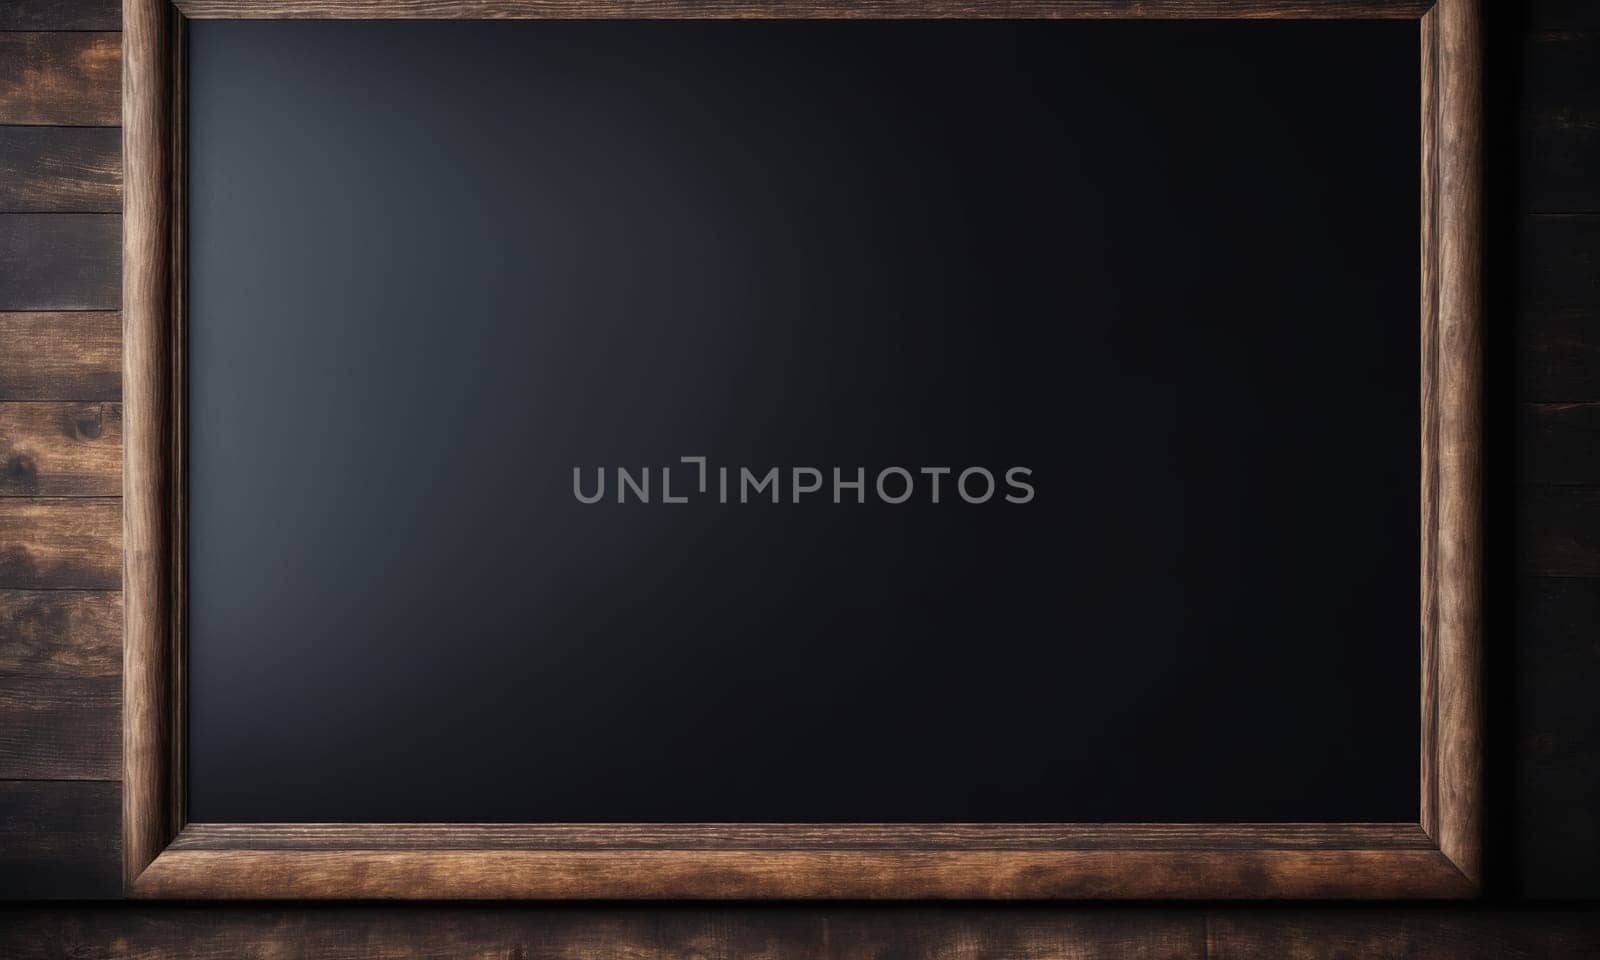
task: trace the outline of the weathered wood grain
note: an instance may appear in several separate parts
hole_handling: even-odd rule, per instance
[[[1522,578],[1508,601],[1515,608],[1515,696],[1506,723],[1512,765],[1502,776],[1509,782],[1508,835],[1516,840],[1506,859],[1511,874],[1507,888],[1533,898],[1600,898],[1600,761],[1600,710],[1595,709],[1595,680],[1600,670],[1600,579],[1560,579]]]
[[[120,29],[120,0],[9,0],[0,6],[0,31],[115,31]]]
[[[1435,588],[1433,619],[1434,703],[1424,703],[1425,721],[1435,726],[1432,799],[1437,821],[1429,826],[1442,851],[1474,885],[1481,880],[1483,820],[1483,429],[1483,137],[1482,40],[1480,0],[1441,0],[1431,15],[1437,62],[1437,126],[1433,136],[1437,182],[1436,221],[1438,322],[1435,379],[1438,412],[1436,434],[1437,482],[1432,517],[1435,525],[1432,563]]]
[[[0,402],[0,496],[55,497],[112,497],[121,495],[121,456],[122,432],[120,403]]]
[[[1112,851],[746,851],[713,850],[557,851],[169,850],[160,854],[130,885],[134,896],[179,899],[768,899],[992,899],[1447,898],[1473,895],[1475,887],[1448,857],[1435,850]]]
[[[174,145],[181,142],[173,111],[174,20],[166,0],[124,0],[123,101],[126,229],[123,234],[122,302],[125,314],[123,372],[125,428],[124,461],[125,514],[123,793],[124,878],[129,886],[174,836],[181,821],[183,799],[177,757],[181,740],[176,677],[182,669],[174,643],[176,538],[183,527],[174,524],[176,421],[174,381],[174,288],[184,284],[176,275],[178,236],[175,232]]]
[[[1600,306],[1600,274],[1595,270],[1600,261],[1600,215],[1584,213],[1529,214],[1518,222],[1517,271],[1521,306],[1528,311],[1527,319],[1537,322],[1545,311],[1578,309],[1591,311]],[[1559,397],[1554,399],[1565,400],[1589,398]]]
[[[113,32],[0,32],[0,124],[117,126],[121,115],[119,98],[120,36]]]
[[[117,401],[121,395],[121,313],[106,311],[46,312],[0,312],[0,344],[4,344],[4,355],[0,357],[0,401],[70,400],[83,401]]]
[[[120,586],[122,566],[122,530],[120,501],[112,499],[86,500],[33,500],[0,498],[0,588],[114,590]]]
[[[113,898],[121,895],[120,844],[117,830],[121,791],[116,783],[84,781],[0,782],[0,897],[23,899],[53,898]],[[16,937],[19,914],[0,915],[0,954],[11,958],[19,950],[48,949],[44,944],[26,945]],[[58,942],[48,947],[58,955],[74,950],[74,945]]]
[[[1523,211],[1567,213],[1579,211],[1600,212],[1600,179],[1593,171],[1600,168],[1600,72],[1593,68],[1600,55],[1600,32],[1556,30],[1530,34],[1523,39],[1521,80],[1515,118],[1519,126],[1516,151],[1518,204]]]
[[[1600,486],[1558,486],[1536,485],[1519,489],[1516,503],[1517,529],[1517,572],[1526,575],[1553,577],[1600,577]]]
[[[1557,485],[1600,483],[1600,402],[1519,404],[1516,434],[1517,441],[1516,478],[1518,482]]]
[[[120,680],[115,677],[53,677],[11,674],[0,676],[0,779],[59,780],[112,780],[120,772]]]
[[[1439,815],[1438,686],[1438,586],[1440,442],[1440,325],[1439,308],[1441,239],[1439,233],[1439,54],[1437,10],[1430,10],[1422,19],[1419,34],[1419,155],[1419,414],[1419,639],[1420,679],[1419,824],[1430,837],[1437,835]]]
[[[1200,957],[1204,950],[1204,916],[1200,911],[1169,908],[1134,910],[1087,907],[1068,910],[901,907],[782,909],[721,908],[587,909],[529,906],[490,908],[413,907],[403,910],[363,907],[279,909],[235,905],[227,908],[41,909],[0,917],[0,943],[8,944],[15,960],[55,957],[62,943],[83,944],[86,956],[182,957],[198,960],[299,957],[308,960],[371,958],[539,958],[543,960],[595,960],[599,958],[699,958],[703,960],[773,960],[808,957],[850,960],[925,957],[971,960],[982,957],[1046,960],[1063,958],[1145,960]]]
[[[1527,0],[1525,23],[1529,28],[1539,30],[1600,30],[1600,6],[1589,0]]]
[[[121,672],[121,641],[122,615],[121,594],[109,591],[39,590],[0,590],[0,675],[79,677],[119,677]]]
[[[176,0],[177,5],[189,18],[418,19],[497,19],[520,18],[568,19],[907,18],[1187,18],[1416,19],[1432,4],[1421,0],[1072,0],[1006,0],[1000,4],[978,0]]]
[[[1060,824],[1048,825],[560,824],[196,824],[187,826],[133,884],[134,894],[151,897],[461,899],[492,898],[874,898],[915,899],[1340,896],[1439,897],[1467,895],[1473,887],[1415,824]]]
[[[1481,908],[1471,913],[1417,910],[1360,910],[1337,912],[1304,909],[1255,912],[1234,909],[1213,911],[1208,917],[1207,957],[1213,960],[1281,960],[1285,958],[1390,957],[1411,960],[1513,960],[1517,958],[1577,958],[1595,956],[1600,949],[1600,919],[1592,909],[1534,909],[1515,912]]]
[[[694,957],[703,960],[776,960],[799,957],[859,960],[906,958],[1053,960],[1188,960],[1204,956],[1239,960],[1403,957],[1494,960],[1587,958],[1594,955],[1597,920],[1593,907],[1517,908],[1253,909],[1170,906],[1120,907],[826,906],[783,908],[484,906],[411,905],[403,909],[380,906],[89,906],[8,909],[0,915],[0,944],[14,960],[56,960],[70,943],[81,957],[158,958],[181,956],[193,960],[395,960],[664,958]]]
[[[1567,402],[1600,400],[1600,216],[1585,214],[1527,215],[1514,222],[1514,262],[1500,268],[1514,270],[1518,315],[1512,328],[1517,339],[1506,346],[1515,352],[1517,373],[1516,398],[1527,401]]]
[[[0,214],[0,310],[113,310],[119,306],[121,218],[111,214]]]
[[[1517,392],[1520,400],[1539,402],[1576,402],[1600,400],[1600,319],[1600,310],[1580,306],[1524,309],[1517,328],[1517,340],[1507,348],[1514,350],[1517,373]]]
[[[172,843],[172,850],[428,850],[818,850],[1081,850],[1363,850],[1375,848],[1433,850],[1431,840],[1414,824],[1244,824],[483,824],[232,824],[188,824]]]
[[[120,213],[122,172],[119,129],[113,128],[87,127],[0,127],[0,213],[17,212]]]

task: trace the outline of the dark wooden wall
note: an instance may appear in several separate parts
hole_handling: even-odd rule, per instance
[[[0,909],[0,954],[7,956],[365,956],[838,955],[1063,956],[1484,956],[1600,955],[1600,915],[1582,902],[1549,909],[1529,901],[1600,898],[1600,5],[1589,0],[1541,0],[1524,5],[1490,3],[1489,291],[1490,729],[1490,903],[1434,906],[802,907],[153,907],[124,904],[12,904]],[[15,900],[120,898],[120,202],[119,0],[3,0],[0,4],[0,895]]]

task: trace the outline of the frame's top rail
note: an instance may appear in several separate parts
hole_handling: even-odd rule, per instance
[[[1434,5],[1430,0],[174,0],[177,7],[186,17],[203,19],[912,19],[1418,19]]]

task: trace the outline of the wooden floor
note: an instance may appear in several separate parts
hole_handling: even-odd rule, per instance
[[[1589,0],[1538,0],[1520,5],[1489,2],[1489,198],[1490,823],[1488,904],[1432,907],[784,907],[150,907],[115,903],[0,906],[0,956],[87,956],[790,956],[1445,957],[1600,956],[1600,915],[1586,906],[1540,907],[1530,900],[1600,898],[1600,302],[1600,5]],[[0,4],[0,897],[113,900],[119,896],[120,630],[120,25],[118,0],[3,0]]]

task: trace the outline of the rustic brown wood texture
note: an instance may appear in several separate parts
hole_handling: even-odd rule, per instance
[[[115,678],[53,677],[16,675],[0,678],[0,780],[114,780],[120,770],[120,686]]]
[[[1281,960],[1285,958],[1405,958],[1409,960],[1509,960],[1513,958],[1572,958],[1593,956],[1600,952],[1600,917],[1591,910],[1531,910],[1514,914],[1487,909],[1471,915],[1423,910],[1357,910],[1336,912],[1295,909],[1254,912],[1235,910],[1217,912],[1208,917],[1206,956],[1218,960]]]
[[[188,824],[172,844],[180,851],[227,851],[246,847],[262,850],[334,851],[355,848],[376,851],[401,851],[423,847],[439,850],[680,850],[690,846],[712,850],[888,850],[906,847],[929,851],[1057,849],[1083,851],[1214,849],[1218,850],[1359,850],[1377,847],[1407,850],[1433,850],[1434,843],[1414,824],[799,824],[235,824]]]
[[[121,314],[109,311],[60,312],[33,311],[0,313],[0,342],[5,343],[5,361],[0,363],[0,401],[60,400],[115,401],[121,397]]]
[[[1517,456],[1525,482],[1558,485],[1584,485],[1600,472],[1600,403],[1590,402],[1524,404],[1519,408],[1517,427]]]
[[[119,403],[102,403],[0,402],[0,496],[90,497],[114,497],[121,493],[121,412]]]
[[[1428,571],[1435,579],[1431,629],[1434,684],[1423,705],[1435,730],[1432,796],[1424,801],[1436,819],[1423,823],[1445,854],[1474,883],[1482,879],[1483,781],[1483,443],[1482,192],[1484,104],[1482,98],[1481,24],[1477,0],[1440,0],[1424,24],[1435,72],[1436,122],[1431,141],[1436,200],[1428,240],[1433,246],[1437,301],[1435,362],[1436,426],[1431,426],[1437,462],[1432,513],[1434,545]]]
[[[0,124],[115,126],[121,121],[118,79],[120,68],[119,35],[110,33],[0,32]]]
[[[1439,728],[1439,592],[1440,395],[1440,245],[1439,226],[1440,189],[1439,166],[1440,136],[1439,17],[1437,9],[1426,12],[1420,23],[1419,63],[1420,67],[1419,264],[1419,532],[1420,737],[1419,777],[1420,785],[1419,823],[1429,837],[1437,836],[1440,813]]]
[[[176,4],[189,18],[418,19],[475,19],[520,18],[560,19],[727,18],[1061,18],[1217,18],[1282,17],[1340,19],[1357,18],[1417,19],[1432,3],[1427,0],[1070,0],[1007,0],[1001,4],[982,0],[625,0],[311,0],[176,0]]]
[[[1517,544],[1518,565],[1525,572],[1540,576],[1589,578],[1600,577],[1600,487],[1584,485],[1529,485],[1520,489],[1516,506],[1521,524]]]
[[[10,943],[14,960],[56,958],[68,943],[83,957],[182,957],[200,960],[399,958],[541,958],[571,960],[609,957],[722,959],[815,957],[833,960],[880,960],[891,957],[1123,960],[1285,960],[1289,958],[1415,958],[1419,960],[1579,960],[1600,951],[1597,916],[1589,909],[1482,910],[1472,915],[1435,907],[1348,910],[1151,907],[832,906],[795,908],[571,907],[311,906],[236,905],[210,908],[186,906],[35,908],[0,913],[0,944]]]
[[[103,214],[0,214],[0,310],[116,310],[119,301],[118,256],[121,228],[119,216]]]
[[[742,825],[239,825],[190,825],[135,882],[134,895],[177,898],[584,899],[641,896],[656,899],[780,897],[838,899],[1210,898],[1245,894],[1313,898],[1330,896],[1437,897],[1469,895],[1474,888],[1416,825]]]
[[[1526,66],[1518,92],[1519,128],[1527,148],[1526,161],[1518,172],[1517,184],[1527,210],[1551,213],[1600,210],[1600,180],[1592,172],[1600,166],[1600,81],[1594,68],[1600,49],[1600,25],[1590,23],[1588,31],[1540,23],[1541,29],[1522,38],[1521,60]],[[1586,4],[1592,14],[1600,5]]]
[[[120,31],[121,18],[120,0],[9,0],[0,7],[0,31]]]
[[[48,897],[107,898],[119,896],[121,890],[120,823],[120,791],[115,783],[63,781],[0,781],[0,898],[35,899]],[[0,956],[13,957],[26,950],[53,949],[59,954],[73,948],[67,944],[27,943],[14,923],[21,915],[0,918]]]
[[[117,213],[121,208],[121,182],[120,131],[115,128],[87,127],[18,127],[0,127],[0,213],[24,212]]]
[[[1216,899],[1221,897],[1430,899],[1471,896],[1477,890],[1444,855],[1434,850],[1278,851],[968,851],[952,852],[776,851],[402,851],[167,850],[131,885],[134,896],[173,899],[539,899],[826,899],[974,900],[979,899]]]
[[[64,678],[118,678],[121,673],[121,593],[111,591],[44,590],[0,589],[0,677],[41,676]]]
[[[34,499],[0,498],[0,588],[115,590],[121,582],[122,558],[121,502],[114,499]]]
[[[173,646],[174,500],[173,289],[174,210],[172,33],[174,20],[166,0],[128,0],[124,5],[124,182],[123,293],[124,496],[128,509],[125,519],[123,787],[125,879],[130,886],[176,833],[181,800],[175,786],[180,747],[175,682],[180,661]]]

